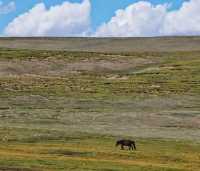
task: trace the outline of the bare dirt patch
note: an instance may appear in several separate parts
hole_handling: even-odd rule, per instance
[[[153,61],[146,59],[131,59],[127,60],[127,59],[112,60],[88,61],[68,62],[64,60],[57,60],[53,59],[47,60],[37,60],[33,59],[35,60],[11,61],[0,61],[0,76],[17,75],[26,75],[28,74],[46,76],[63,76],[70,73],[85,72],[83,71],[90,72],[103,72],[122,71],[127,70],[146,65],[154,63],[153,62]]]
[[[92,156],[95,154],[91,152],[83,152],[77,151],[63,150],[54,150],[56,151],[51,151],[48,153],[53,154],[64,156],[79,157],[87,157]]]

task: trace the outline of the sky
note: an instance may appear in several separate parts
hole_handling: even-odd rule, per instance
[[[181,35],[200,35],[200,0],[122,0],[0,0],[0,36],[66,36],[109,37],[145,37],[158,36]]]

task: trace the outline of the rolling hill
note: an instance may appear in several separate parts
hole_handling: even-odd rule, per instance
[[[200,166],[198,165],[200,133],[200,37],[160,37],[156,38],[103,38],[99,39],[93,38],[0,38],[0,137],[1,141],[0,148],[0,163],[3,169],[29,168],[36,167],[40,170],[67,170],[80,170],[84,168],[88,170],[102,170],[102,165],[105,170],[146,170],[158,171],[187,170],[197,170]],[[136,157],[134,153],[115,151],[112,146],[115,140],[122,137],[136,138],[139,143],[139,150]],[[51,154],[61,159],[52,159]],[[158,153],[154,153],[158,147]],[[51,146],[51,150],[46,149]],[[8,147],[4,148],[6,143]]]

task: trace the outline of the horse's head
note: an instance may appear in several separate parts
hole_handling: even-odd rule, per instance
[[[117,141],[116,144],[116,148],[119,144],[120,146],[120,141]]]

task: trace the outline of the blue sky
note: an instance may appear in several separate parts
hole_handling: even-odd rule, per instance
[[[117,9],[123,9],[129,5],[135,2],[138,2],[138,0],[91,0],[92,4],[92,9],[93,7],[92,14],[93,27],[96,27],[100,25],[101,23],[106,22],[112,17]],[[172,8],[174,9],[178,8],[182,4],[183,0],[151,0],[148,2],[152,2],[154,4],[172,3]]]
[[[90,15],[91,19],[90,24],[91,22],[90,29],[94,31],[98,29],[102,24],[103,23],[109,23],[109,22],[114,15],[115,17],[115,12],[119,9],[124,9],[132,4],[134,4],[141,1],[135,0],[90,0],[91,6],[91,10]],[[53,6],[59,5],[66,1],[68,1],[74,3],[74,2],[81,3],[84,1],[82,0],[33,0],[0,0],[1,2],[1,6],[8,4],[12,1],[13,2],[14,1],[15,3],[15,10],[11,11],[6,14],[0,14],[0,34],[3,34],[4,30],[7,26],[10,23],[17,17],[23,14],[33,8],[36,4],[41,3],[41,2],[45,4],[47,9]],[[169,11],[171,10],[172,11],[181,8],[182,3],[186,1],[182,0],[150,0],[146,2],[149,2],[153,5],[164,4],[166,3],[171,4]]]

